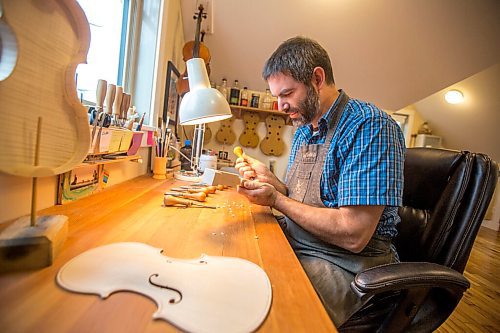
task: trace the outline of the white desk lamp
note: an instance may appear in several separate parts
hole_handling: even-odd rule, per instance
[[[203,145],[203,137],[206,123],[218,121],[232,117],[231,110],[227,101],[223,95],[218,90],[211,87],[204,60],[200,58],[192,58],[186,62],[190,90],[186,93],[182,99],[179,110],[179,121],[180,125],[195,125],[194,149],[192,153],[191,160],[192,168],[195,176],[199,176],[199,163]]]

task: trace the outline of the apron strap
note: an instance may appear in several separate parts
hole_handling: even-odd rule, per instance
[[[339,100],[337,106],[335,106],[333,111],[335,112],[329,124],[329,128],[328,131],[327,136],[325,139],[325,144],[329,144],[332,140],[341,117],[347,104],[349,100],[349,97],[342,89],[338,98]]]

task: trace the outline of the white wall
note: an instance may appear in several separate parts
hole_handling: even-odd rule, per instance
[[[269,166],[269,161],[274,160],[275,161],[275,174],[282,180],[284,180],[290,149],[291,142],[293,137],[293,126],[284,126],[281,137],[285,145],[285,149],[282,155],[278,157],[276,156],[268,156],[263,153],[258,146],[255,148],[247,148],[242,146],[246,154],[259,160]],[[242,119],[235,119],[232,126],[233,130],[236,135],[236,142],[231,146],[226,146],[224,147],[216,141],[215,136],[220,126],[219,122],[208,124],[212,132],[212,137],[209,142],[204,144],[204,148],[207,149],[224,150],[229,152],[230,159],[234,162],[236,158],[232,151],[235,146],[241,146],[238,139],[245,127]],[[265,138],[266,132],[266,127],[265,122],[258,122],[257,131],[260,141]]]

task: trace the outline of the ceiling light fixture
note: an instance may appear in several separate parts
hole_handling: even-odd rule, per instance
[[[448,103],[453,104],[458,104],[463,102],[464,100],[464,96],[462,92],[458,90],[454,89],[449,91],[445,94],[445,99]]]

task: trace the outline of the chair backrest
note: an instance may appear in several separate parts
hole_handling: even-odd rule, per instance
[[[409,148],[406,155],[404,174],[405,178],[403,200],[403,206],[399,211],[402,220],[398,227],[399,234],[394,241],[399,254],[401,261],[421,261],[437,263],[454,269],[463,272],[471,251],[474,241],[491,199],[497,182],[498,172],[498,165],[484,154],[441,149],[423,148]]]
[[[403,206],[399,210],[401,221],[398,225],[399,234],[393,241],[397,249],[401,262],[429,262],[448,267],[462,273],[469,257],[474,241],[491,199],[498,179],[498,165],[484,154],[427,148],[408,148],[405,156]],[[444,322],[454,310],[463,295],[462,291],[456,292],[434,284],[430,280],[426,285],[413,289],[383,293],[374,296],[344,324],[338,329],[342,332],[432,332]],[[386,276],[388,281],[397,280],[398,276]]]

